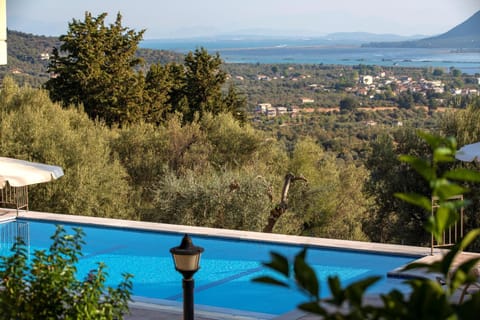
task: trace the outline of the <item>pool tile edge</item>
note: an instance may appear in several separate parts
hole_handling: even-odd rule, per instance
[[[60,221],[92,225],[104,225],[113,227],[167,232],[180,233],[188,233],[192,235],[203,235],[217,237],[233,238],[283,243],[299,245],[347,249],[377,253],[384,253],[417,257],[430,255],[430,247],[409,246],[358,241],[333,239],[299,236],[236,230],[179,225],[161,223],[93,217],[29,211],[19,211],[19,218],[54,221]],[[433,252],[436,254],[440,252]]]

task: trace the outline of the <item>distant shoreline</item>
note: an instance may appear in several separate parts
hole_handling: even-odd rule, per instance
[[[332,44],[316,42],[317,43],[299,40],[286,41],[270,40],[261,41],[225,40],[199,42],[195,41],[152,41],[142,41],[140,47],[144,48],[170,50],[182,53],[187,53],[201,47],[206,48],[210,53],[218,52],[225,63],[270,64],[314,64],[337,65],[374,65],[390,67],[427,67],[448,69],[452,67],[456,68],[467,74],[480,74],[480,50],[459,48],[381,48],[363,47],[359,44],[345,43],[338,43]]]

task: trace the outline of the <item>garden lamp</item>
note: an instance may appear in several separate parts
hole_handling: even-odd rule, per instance
[[[174,261],[175,269],[183,275],[183,304],[184,320],[194,320],[194,300],[193,296],[194,286],[194,282],[193,275],[198,271],[200,267],[199,265],[201,254],[204,250],[202,247],[194,246],[190,237],[186,233],[179,246],[170,249]]]

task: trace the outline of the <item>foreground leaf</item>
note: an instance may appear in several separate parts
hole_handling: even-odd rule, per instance
[[[278,286],[287,287],[287,288],[290,287],[286,282],[283,282],[272,277],[266,276],[262,276],[252,279],[253,282],[269,284]]]

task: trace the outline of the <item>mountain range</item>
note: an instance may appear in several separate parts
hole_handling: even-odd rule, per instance
[[[419,35],[403,36],[392,34],[379,34],[364,32],[340,32],[314,36],[306,36],[287,34],[272,34],[265,30],[244,30],[240,32],[218,34],[207,37],[199,37],[172,39],[145,39],[142,44],[148,47],[149,43],[171,42],[176,49],[179,43],[194,43],[211,44],[220,45],[230,41],[231,45],[237,45],[242,41],[249,44],[268,45],[278,43],[283,43],[287,46],[327,46],[350,45],[366,47],[389,48],[445,48],[468,49],[480,50],[480,10],[468,19],[442,34],[434,36]]]
[[[474,14],[474,15],[455,27],[444,33],[436,36],[415,40],[388,42],[372,42],[361,45],[364,47],[393,48],[450,48],[473,49],[480,48],[480,10]]]
[[[285,34],[273,35],[265,31],[264,33],[254,30],[250,30],[250,33],[246,32],[242,33],[229,33],[215,34],[210,36],[181,38],[174,38],[144,39],[140,46],[151,47],[151,43],[156,44],[156,43],[171,44],[173,48],[178,48],[179,44],[186,43],[193,43],[205,45],[207,47],[213,46],[218,49],[217,47],[229,43],[228,47],[235,47],[243,42],[254,46],[274,46],[280,44],[284,44],[288,46],[352,46],[359,46],[366,43],[373,42],[410,41],[428,37],[425,35],[418,34],[416,35],[400,35],[387,33],[381,34],[365,32],[338,32],[321,35],[312,35],[308,36],[300,35],[289,35]],[[170,49],[167,45],[166,49]]]

